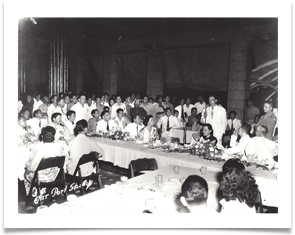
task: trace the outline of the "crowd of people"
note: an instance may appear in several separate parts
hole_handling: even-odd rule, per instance
[[[251,99],[247,99],[244,121],[237,119],[237,114],[233,109],[228,112],[220,103],[220,99],[210,94],[207,104],[203,96],[198,96],[198,102],[192,104],[190,98],[177,100],[174,96],[171,101],[168,95],[164,97],[160,95],[155,98],[133,93],[125,98],[118,95],[109,96],[106,92],[100,96],[93,95],[89,96],[82,92],[78,95],[69,92],[50,96],[37,93],[33,96],[29,94],[23,94],[18,104],[18,111],[19,115],[18,122],[18,145],[25,145],[29,142],[39,142],[32,147],[31,158],[26,164],[25,179],[26,190],[28,193],[33,174],[42,158],[57,156],[66,156],[65,170],[69,174],[73,174],[80,157],[84,154],[94,151],[103,154],[103,150],[90,138],[85,134],[105,132],[113,130],[121,130],[129,133],[130,137],[147,142],[151,140],[174,138],[171,129],[178,128],[185,130],[190,129],[193,133],[190,146],[202,139],[208,140],[220,149],[227,156],[244,160],[254,159],[261,162],[272,162],[277,154],[277,137],[278,133],[277,116],[277,110],[270,101],[266,101],[263,108],[265,114],[261,115],[259,109],[255,107]],[[190,201],[199,190],[203,193],[202,200],[206,199],[205,195],[208,188],[205,183],[197,177],[191,177],[183,186],[183,195],[180,200],[185,207],[191,207]],[[235,203],[228,203],[233,197],[226,188],[231,186],[232,174],[238,174],[235,169],[225,173],[221,188],[225,196],[223,208],[235,207]],[[253,203],[252,198],[241,198],[238,192],[234,200],[244,201],[252,209]],[[91,165],[85,165],[82,169],[82,175],[86,175],[93,170]],[[247,177],[244,169],[238,169]]]

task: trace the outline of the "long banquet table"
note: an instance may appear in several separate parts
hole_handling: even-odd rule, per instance
[[[218,202],[216,195],[217,189],[218,189],[217,172],[213,171],[207,171],[205,175],[201,175],[199,169],[184,167],[180,167],[180,171],[179,174],[175,174],[173,170],[173,164],[147,173],[128,180],[121,195],[120,195],[116,189],[116,184],[114,184],[105,188],[85,195],[65,203],[59,205],[55,204],[48,209],[45,213],[72,214],[137,214],[141,213],[145,210],[150,209],[148,202],[152,202],[153,213],[164,214],[178,213],[177,210],[177,205],[174,201],[181,190],[181,184],[180,180],[189,176],[190,175],[200,175],[208,182],[209,190],[207,204],[212,209],[207,212],[210,213],[217,208]],[[162,189],[158,189],[154,184],[156,175],[162,174],[164,178],[164,185]]]
[[[165,167],[169,165],[175,165],[183,167],[188,167],[198,169],[202,166],[206,166],[209,171],[217,172],[221,172],[224,162],[211,161],[204,159],[202,159],[197,156],[190,155],[187,153],[177,153],[169,152],[171,153],[164,152],[162,148],[151,149],[144,146],[140,144],[133,142],[116,141],[107,139],[97,138],[93,138],[104,151],[104,155],[102,160],[112,162],[115,166],[119,166],[128,169],[130,161],[135,160],[141,158],[156,158],[159,168]],[[277,206],[277,188],[278,190],[277,181],[277,174],[273,171],[267,171],[254,166],[246,168],[253,174],[261,192],[264,205],[271,206]]]

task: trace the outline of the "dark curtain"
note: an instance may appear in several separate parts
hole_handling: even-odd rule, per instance
[[[117,89],[122,93],[129,93],[136,92],[145,93],[146,89],[147,75],[147,53],[145,52],[141,52],[139,53],[134,53],[122,54],[120,55],[121,63],[121,70],[120,77],[118,83],[118,87],[121,89]]]

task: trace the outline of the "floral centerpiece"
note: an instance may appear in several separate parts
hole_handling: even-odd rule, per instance
[[[129,132],[127,132],[123,129],[122,131],[120,128],[116,128],[109,131],[101,131],[93,133],[90,133],[92,132],[86,134],[87,136],[92,137],[106,138],[114,140],[119,140],[128,141],[132,140],[132,139],[129,134]]]

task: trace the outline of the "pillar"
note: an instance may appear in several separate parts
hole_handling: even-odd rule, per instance
[[[231,42],[230,62],[229,75],[228,89],[227,110],[228,112],[232,110],[237,111],[237,118],[243,121],[245,106],[245,100],[249,97],[250,91],[250,86],[252,58],[252,51],[250,45],[248,41],[242,42]]]
[[[147,81],[146,92],[148,96],[151,96],[155,98],[158,95],[163,95],[164,85],[164,56],[164,50],[160,49],[156,49],[154,50],[149,50],[148,53],[147,77]]]
[[[119,60],[118,55],[112,54],[106,54],[108,55],[104,55],[103,74],[103,91],[109,93],[110,95],[115,94],[117,94],[118,90],[118,75],[120,67],[119,64]]]
[[[64,19],[51,19],[52,33],[52,39],[50,49],[50,65],[49,92],[50,96],[54,94],[58,94],[62,92],[66,92],[68,88],[68,64],[66,39],[66,35],[65,24]]]

